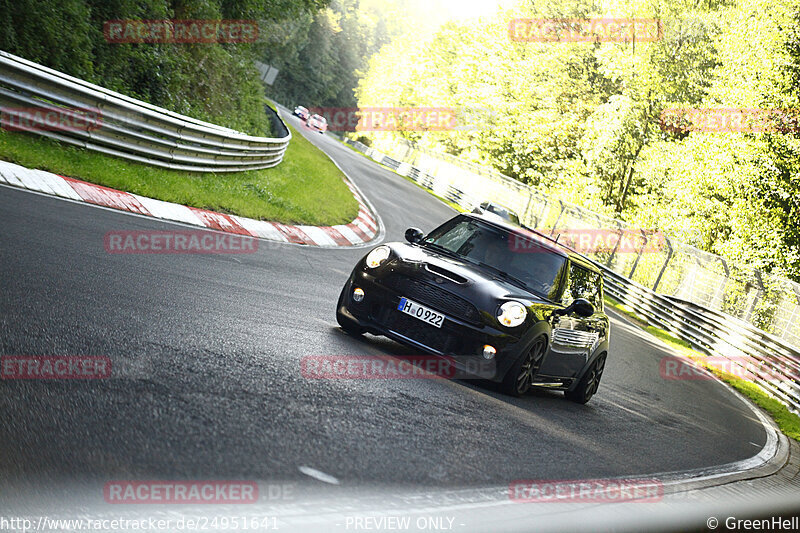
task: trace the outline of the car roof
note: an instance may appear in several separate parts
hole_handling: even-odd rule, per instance
[[[505,221],[473,213],[462,213],[461,215],[481,221],[501,228],[511,233],[516,233],[528,237],[534,236],[544,248],[557,254],[568,258],[573,262],[577,263],[591,271],[597,273],[601,273],[598,267],[586,257],[573,249],[559,243],[550,236],[528,227],[514,225]]]

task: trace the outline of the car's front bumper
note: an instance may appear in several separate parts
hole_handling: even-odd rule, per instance
[[[427,353],[443,356],[452,356],[457,360],[471,361],[482,356],[485,344],[493,346],[497,351],[493,361],[493,376],[480,376],[495,381],[500,381],[507,371],[520,356],[525,348],[524,340],[505,332],[483,324],[471,323],[447,313],[441,329],[400,312],[397,308],[402,297],[408,297],[414,301],[441,312],[434,303],[403,293],[403,289],[389,288],[372,274],[356,269],[343,289],[343,295],[338,311],[372,333],[383,335]],[[364,300],[356,303],[351,297],[356,286],[364,291]]]

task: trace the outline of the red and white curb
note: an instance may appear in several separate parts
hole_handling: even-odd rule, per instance
[[[85,182],[40,170],[31,169],[0,160],[0,183],[73,200],[134,213],[220,231],[255,237],[271,241],[323,247],[357,246],[370,242],[382,234],[380,221],[356,187],[347,180],[345,182],[360,205],[357,217],[349,224],[330,226],[287,225],[214,212],[158,200]]]

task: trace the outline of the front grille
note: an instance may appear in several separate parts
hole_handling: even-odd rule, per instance
[[[391,275],[383,282],[386,286],[399,294],[419,303],[430,307],[447,315],[475,324],[480,324],[480,314],[475,306],[466,300],[451,293],[439,287],[418,280],[396,275]]]
[[[420,343],[441,353],[460,353],[458,339],[449,334],[447,330],[443,328],[436,328],[410,316],[397,312],[393,312],[389,314],[386,325],[389,329]]]

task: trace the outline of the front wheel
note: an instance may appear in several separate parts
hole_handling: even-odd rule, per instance
[[[530,350],[518,361],[513,365],[504,378],[501,384],[500,389],[503,393],[517,397],[524,395],[530,390],[533,380],[546,348],[546,342],[545,337],[539,337],[533,344]]]
[[[574,390],[565,392],[566,398],[577,403],[584,404],[588,402],[597,391],[603,372],[606,359],[606,354],[601,354],[592,365],[590,369],[584,376]]]

